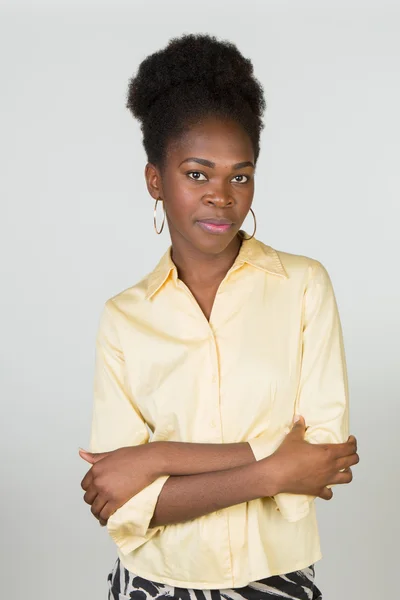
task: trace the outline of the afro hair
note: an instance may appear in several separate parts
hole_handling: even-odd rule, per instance
[[[234,44],[228,41],[220,41],[214,36],[203,34],[186,34],[178,38],[172,38],[166,47],[146,57],[140,64],[136,75],[129,80],[126,106],[140,123],[143,136],[143,144],[148,161],[162,168],[165,160],[167,146],[170,141],[179,137],[191,125],[210,115],[237,121],[248,134],[252,142],[256,161],[259,155],[260,134],[263,127],[262,117],[265,107],[263,88],[253,74],[253,66],[250,60],[242,55]]]

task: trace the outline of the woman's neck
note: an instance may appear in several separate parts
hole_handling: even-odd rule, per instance
[[[226,248],[223,252],[216,254],[208,254],[198,250],[188,243],[183,243],[172,240],[172,259],[177,268],[179,279],[189,286],[209,286],[218,285],[223,279],[234,263],[240,249],[242,241],[237,235]]]

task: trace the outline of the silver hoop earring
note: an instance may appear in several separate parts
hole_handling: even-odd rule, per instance
[[[252,208],[250,208],[250,211],[252,214],[254,222],[254,229],[252,234],[250,237],[246,237],[244,236],[244,232],[240,232],[241,237],[245,240],[249,240],[253,238],[255,235],[257,227],[257,223],[255,214]]]
[[[155,203],[154,210],[154,215],[153,219],[154,223],[154,228],[157,234],[161,234],[163,230],[165,222],[166,214],[164,204],[163,205],[164,211],[163,220],[161,226],[161,227],[158,231],[157,224],[157,205],[159,201],[163,202],[161,198],[158,198]]]

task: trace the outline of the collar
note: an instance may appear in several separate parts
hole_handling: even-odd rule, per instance
[[[246,263],[256,268],[277,276],[288,278],[287,272],[284,268],[277,251],[271,247],[254,238],[248,240],[244,239],[234,263],[229,271],[231,272],[240,268]],[[161,259],[153,271],[149,274],[146,295],[146,299],[151,298],[165,283],[171,274],[175,282],[178,279],[176,266],[172,260],[171,255],[172,246],[170,246]]]

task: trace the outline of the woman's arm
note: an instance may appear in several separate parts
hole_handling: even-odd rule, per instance
[[[254,460],[252,464],[236,467],[229,469],[195,475],[169,477],[160,493],[152,519],[149,526],[153,527],[181,522],[196,518],[231,506],[269,495],[274,489],[272,479],[268,483],[262,475],[262,464]]]
[[[252,450],[248,442],[228,443],[210,443],[168,442],[160,441],[149,445],[149,450],[155,450],[157,454],[158,469],[164,474],[168,474],[173,476],[188,475],[193,475],[225,470],[250,464],[256,460]]]
[[[132,506],[136,503],[134,498],[146,488],[153,490],[152,497],[147,498],[146,507],[147,511],[151,505],[155,506],[160,489],[158,485],[171,476],[184,476],[224,471],[257,462],[248,442],[225,444],[190,443],[172,442],[155,442],[153,443],[140,443],[133,446],[125,446],[112,451],[92,453],[81,449],[80,454],[83,459],[93,465],[81,482],[81,487],[85,490],[84,501],[91,505],[92,514],[104,525],[110,516],[129,501]]]
[[[293,494],[312,494],[328,500],[333,496],[327,485],[349,483],[352,479],[350,467],[358,463],[356,439],[352,435],[347,442],[342,444],[310,444],[303,439],[306,429],[304,419],[301,418],[275,453],[269,457],[258,461],[254,460],[249,464],[222,471],[185,476],[170,476],[161,490],[149,527],[152,528],[190,520],[231,506],[263,497],[275,495],[282,492]]]
[[[95,463],[82,482],[82,487],[86,491],[85,499],[92,507],[92,512],[104,525],[112,514],[128,502],[135,506],[135,497],[142,492],[147,495],[146,488],[153,482],[165,478],[163,490],[159,489],[151,503],[147,503],[147,512],[154,505],[147,519],[154,524],[166,524],[194,518],[242,502],[283,492],[286,487],[290,494],[314,493],[328,500],[332,493],[324,487],[319,488],[319,479],[314,477],[314,472],[322,469],[322,480],[332,484],[327,478],[332,474],[337,456],[344,458],[355,451],[347,444],[342,447],[334,445],[335,452],[330,462],[326,459],[325,446],[311,445],[304,441],[305,426],[302,419],[303,437],[299,440],[291,434],[270,456],[268,461],[257,463],[248,443],[226,444],[208,444],[169,442],[159,442],[123,448],[110,452],[82,455],[87,460]],[[276,471],[281,472],[280,487],[276,485]],[[260,485],[253,486],[256,477]],[[282,456],[286,457],[282,463]]]
[[[343,443],[349,436],[349,396],[348,379],[342,328],[335,295],[330,277],[325,267],[319,262],[315,260],[309,265],[308,278],[304,294],[301,367],[294,412],[304,416],[307,424],[306,440],[312,444]],[[314,498],[312,494],[306,494],[301,497],[282,493],[274,498],[283,517],[292,522],[302,519],[309,511]],[[265,435],[249,441],[256,458],[262,459],[271,454],[271,442],[267,431]]]

